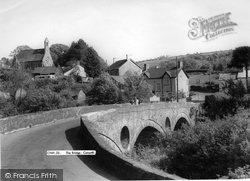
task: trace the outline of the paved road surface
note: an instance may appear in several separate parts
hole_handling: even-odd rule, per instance
[[[72,181],[99,180],[114,180],[118,178],[116,178],[105,171],[99,166],[90,158],[92,156],[47,156],[47,150],[84,150],[84,146],[78,136],[78,131],[80,127],[80,119],[71,119],[36,127],[20,131],[5,135],[1,135],[1,153],[2,159],[1,164],[2,168],[25,169],[63,169],[64,177],[64,181]]]

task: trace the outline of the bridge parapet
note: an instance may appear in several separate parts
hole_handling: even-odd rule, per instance
[[[184,120],[191,126],[195,124],[193,115],[192,110],[197,108],[200,104],[193,103],[187,102],[189,103],[167,103],[145,104],[127,106],[114,109],[110,109],[106,111],[94,112],[82,115],[82,120],[84,124],[84,120],[85,121],[89,122],[98,133],[98,134],[102,136],[104,141],[113,149],[121,153],[128,152],[132,150],[138,136],[143,129],[147,127],[152,127],[160,132],[165,133],[176,128],[178,120]],[[166,122],[169,121],[169,123]]]

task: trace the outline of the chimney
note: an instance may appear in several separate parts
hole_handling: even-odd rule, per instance
[[[126,54],[126,60],[128,60],[128,54]]]
[[[179,61],[178,64],[178,69],[182,69],[183,67],[183,61]]]
[[[78,60],[76,63],[76,65],[80,65],[80,61]]]
[[[143,69],[143,71],[147,71],[149,68],[149,64],[146,64],[145,62]]]

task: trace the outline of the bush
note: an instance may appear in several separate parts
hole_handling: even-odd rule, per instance
[[[130,154],[128,154],[128,156],[135,160],[143,163],[149,166],[150,166],[154,167],[159,168],[158,166],[159,161],[166,156],[160,148],[158,147],[153,148],[147,145],[146,146],[141,144],[135,146]]]
[[[15,99],[10,99],[0,98],[0,118],[3,117],[13,116],[17,114],[18,114],[18,113],[15,107],[14,100]]]
[[[230,168],[228,174],[227,176],[219,176],[220,179],[249,179],[250,177],[250,169],[249,165],[247,165],[243,167],[239,167],[233,171]]]
[[[212,179],[217,178],[217,174],[222,175],[226,175],[229,168],[235,169],[240,166],[243,166],[250,162],[250,142],[249,144],[250,136],[247,130],[247,123],[243,121],[240,122],[232,118],[221,120],[214,122],[208,120],[204,122],[198,122],[195,126],[191,128],[186,125],[181,130],[173,132],[172,134],[160,137],[160,141],[167,156],[159,161],[159,167],[169,173],[173,173],[185,178],[192,179]]]
[[[98,105],[103,104],[114,104],[119,102],[120,93],[119,93],[120,91],[113,81],[109,74],[105,73],[106,74],[103,74],[99,77],[94,79],[90,89],[87,94],[87,98],[86,100],[87,104],[91,105],[96,104]]]
[[[239,107],[238,105],[238,101],[229,97],[221,95],[211,95],[205,97],[205,102],[202,106],[204,110],[205,114],[205,116],[213,120],[220,118],[220,119],[225,117],[229,115],[235,115]]]
[[[230,79],[226,81],[224,86],[223,87],[224,92],[232,98],[238,100],[243,100],[241,99],[245,96],[243,95],[246,94],[246,90],[242,81],[233,82],[235,81],[232,79]]]
[[[19,100],[17,104],[17,108],[19,112],[24,113],[30,113],[42,111],[46,111],[56,109],[63,107],[63,98],[62,98],[57,94],[48,89],[44,89],[40,88],[41,89],[34,89],[29,91],[26,97]]]

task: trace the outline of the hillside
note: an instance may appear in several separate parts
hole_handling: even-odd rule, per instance
[[[183,62],[184,69],[207,69],[210,67],[215,71],[223,71],[227,69],[227,64],[230,62],[232,55],[233,50],[224,50],[224,51],[204,52],[192,54],[182,55],[177,56],[178,60],[182,60]],[[172,68],[172,67],[176,66],[176,56],[162,56],[155,58],[137,62],[139,66],[143,67],[145,63],[149,65],[149,67],[155,67],[155,66]]]

